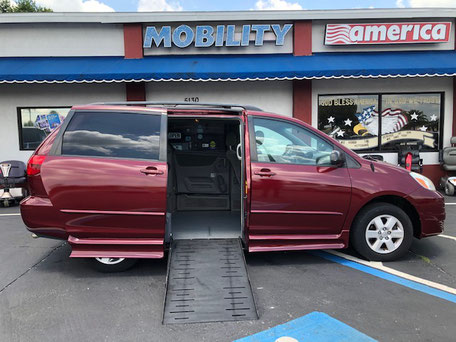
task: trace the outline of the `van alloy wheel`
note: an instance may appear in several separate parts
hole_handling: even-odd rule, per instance
[[[137,261],[137,259],[129,258],[124,258],[102,257],[96,257],[91,259],[93,267],[99,271],[104,273],[121,272],[126,270],[132,267]]]
[[[404,240],[404,229],[400,221],[395,217],[391,215],[379,215],[370,221],[367,227],[365,234],[366,242],[371,249],[377,253],[384,254],[390,253],[398,249]]]
[[[95,258],[97,261],[103,264],[108,265],[113,265],[118,264],[125,260],[125,258]]]
[[[407,213],[398,206],[390,203],[376,202],[368,205],[361,209],[353,222],[350,232],[350,240],[351,244],[357,252],[367,259],[373,261],[390,261],[395,260],[405,255],[409,249],[411,245],[413,237],[413,225],[411,220]]]

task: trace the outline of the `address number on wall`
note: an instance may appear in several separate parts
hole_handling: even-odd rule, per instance
[[[199,99],[199,97],[188,97],[184,98],[184,101],[187,102],[197,102],[201,101]]]

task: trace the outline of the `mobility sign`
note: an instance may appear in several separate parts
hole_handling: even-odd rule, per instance
[[[449,41],[451,26],[451,22],[407,22],[403,23],[387,23],[365,24],[326,24],[325,45],[357,45],[380,44],[426,43],[440,43]]]
[[[153,26],[147,26],[145,30],[143,47],[146,49],[163,47],[170,48],[174,46],[180,48],[186,48],[191,46],[199,48],[218,47],[247,47],[251,45],[257,46],[263,46],[266,40],[265,33],[273,33],[275,38],[275,46],[283,46],[285,41],[286,36],[292,28],[292,24],[255,24],[241,26],[233,25],[199,25],[193,28],[187,25],[181,25],[174,28],[170,26],[163,26],[159,27]]]

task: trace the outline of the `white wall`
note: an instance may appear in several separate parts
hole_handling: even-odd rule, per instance
[[[443,146],[449,146],[449,142],[452,134],[453,114],[453,81],[451,77],[443,77],[423,78],[418,77],[414,78],[367,79],[345,80],[314,80],[312,84],[312,125],[317,128],[318,122],[318,94],[343,94],[366,93],[397,92],[444,92],[444,115]],[[423,163],[427,165],[438,164],[438,152],[425,152],[420,154],[423,159]],[[383,153],[386,162],[397,164],[397,153]]]
[[[33,151],[19,151],[19,140],[17,111],[17,107],[23,107],[70,106],[78,104],[85,104],[103,101],[125,101],[125,84],[91,84],[69,85],[48,85],[44,84],[36,85],[3,85],[0,85],[0,130],[2,138],[0,144],[0,161],[5,160],[21,160],[26,162]]]
[[[25,57],[38,56],[42,57],[53,56],[124,56],[123,26],[118,24],[117,25],[97,24],[69,24],[29,24],[25,25],[5,24],[1,24],[0,35],[0,57]]]
[[[171,101],[180,102],[185,101],[185,98],[198,97],[200,102],[213,103],[231,103],[256,106],[264,110],[292,117],[292,104],[293,100],[292,81],[225,81],[221,82],[209,81],[207,82],[152,82],[146,84],[146,97],[148,101]]]

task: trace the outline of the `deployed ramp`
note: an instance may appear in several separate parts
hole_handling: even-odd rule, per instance
[[[182,323],[213,322],[243,320],[254,320],[258,318],[253,296],[247,272],[241,241],[237,239],[198,239],[194,240],[176,240],[172,242],[169,259],[167,283],[163,320],[163,324]]]

